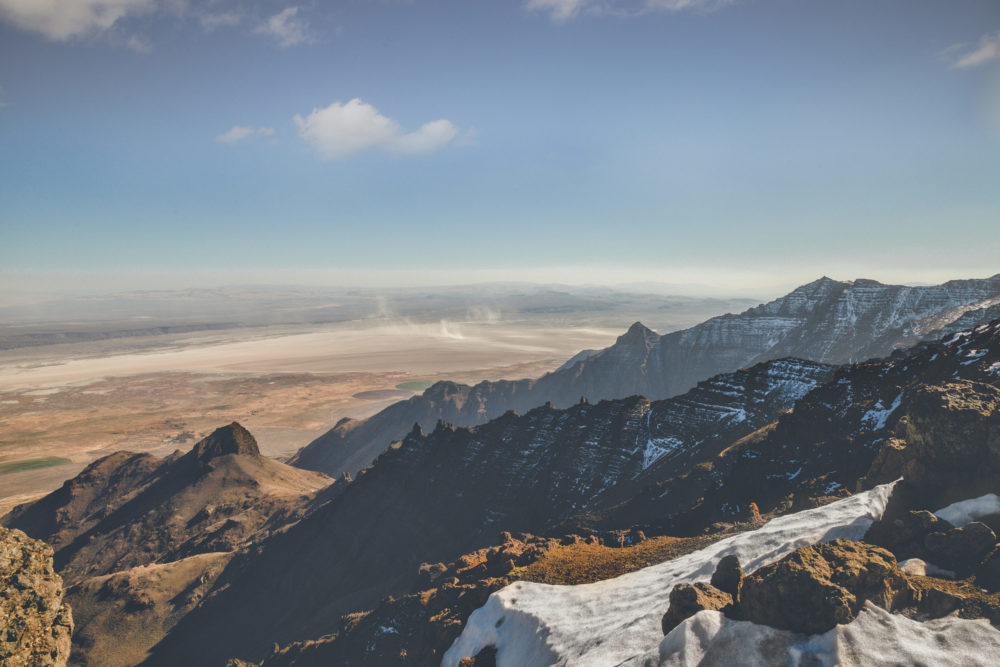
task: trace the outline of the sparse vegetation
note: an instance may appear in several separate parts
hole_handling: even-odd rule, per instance
[[[40,458],[25,459],[14,461],[0,462],[0,475],[3,475],[31,470],[47,468],[71,463],[71,459],[60,457],[38,457]]]

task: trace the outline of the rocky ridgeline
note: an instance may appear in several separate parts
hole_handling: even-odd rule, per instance
[[[437,383],[421,395],[395,404],[366,420],[345,420],[299,452],[291,464],[336,475],[346,471],[353,474],[373,461],[390,443],[405,436],[415,422],[428,429],[439,420],[462,426],[484,423],[511,410],[522,412],[547,402],[566,408],[585,395],[593,401],[639,395],[658,400],[685,392],[706,378],[781,357],[794,357],[829,364],[840,364],[884,356],[897,348],[940,337],[943,333],[970,328],[1000,315],[1000,274],[989,279],[952,281],[938,286],[920,287],[886,285],[870,280],[843,282],[823,278],[803,286],[778,299],[740,313],[720,316],[688,329],[660,336],[637,322],[608,349],[582,356],[576,362],[537,379],[480,383],[472,387],[451,382]]]
[[[52,548],[43,542],[29,538],[23,532],[0,527],[0,663],[6,667],[39,667],[49,665],[66,665],[70,655],[73,620],[69,605],[64,602],[62,580],[53,570]]]

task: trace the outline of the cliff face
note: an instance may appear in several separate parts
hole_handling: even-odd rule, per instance
[[[481,424],[510,410],[523,412],[549,401],[560,407],[572,406],[583,395],[593,401],[639,394],[651,399],[669,398],[694,387],[700,380],[772,359],[795,357],[828,364],[842,364],[888,355],[892,350],[985,322],[1000,313],[1000,275],[984,280],[954,281],[931,287],[885,285],[871,280],[840,282],[825,278],[809,283],[780,298],[738,314],[716,317],[691,328],[661,336],[636,322],[613,346],[595,353],[578,355],[580,359],[538,379],[481,383],[473,386],[444,382],[431,386],[424,394],[393,405],[365,420],[343,422],[304,448],[289,463],[335,475],[345,472],[355,473],[368,464],[393,441],[403,437],[415,421],[428,429],[440,419],[461,426]]]
[[[73,625],[71,610],[63,601],[62,579],[54,572],[52,561],[52,548],[44,543],[27,537],[23,532],[0,527],[0,664],[11,667],[31,667],[53,665],[66,665],[69,658]]]

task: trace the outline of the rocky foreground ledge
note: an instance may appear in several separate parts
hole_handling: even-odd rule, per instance
[[[31,539],[19,530],[0,527],[0,664],[9,667],[39,667],[51,665],[66,665],[70,655],[73,620],[69,605],[64,602],[62,578],[53,570],[53,549],[42,541]]]

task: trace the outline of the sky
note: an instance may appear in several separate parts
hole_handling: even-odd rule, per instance
[[[818,277],[928,283],[1000,273],[1000,2],[993,0],[617,0],[0,0],[0,290],[179,287],[245,283],[371,285],[446,284],[517,280],[578,284],[652,282],[725,294],[770,295]]]

